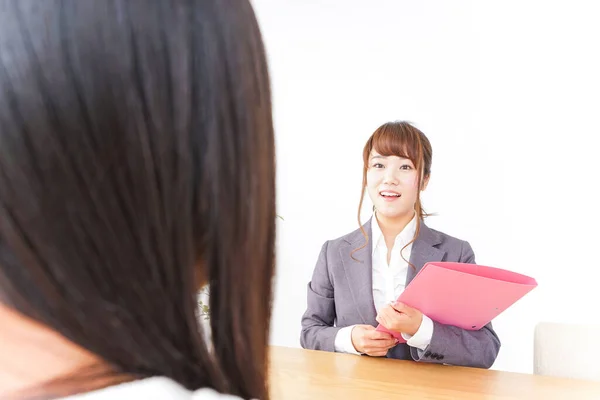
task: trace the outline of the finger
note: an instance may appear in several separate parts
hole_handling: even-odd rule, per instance
[[[380,324],[385,326],[385,319],[384,315],[380,312],[376,317],[376,321]]]
[[[400,302],[393,302],[395,303],[391,303],[391,307],[396,311],[402,313],[406,313],[410,312],[410,307]]]
[[[371,348],[367,350],[366,353],[367,354],[371,356],[375,356],[379,357],[387,355],[388,349],[384,348]]]
[[[389,303],[385,305],[380,309],[380,313],[382,311],[386,311],[390,312],[394,311],[394,307],[393,309],[392,303]]]
[[[372,353],[373,357],[385,357],[388,351],[387,349],[385,350],[374,350]]]
[[[371,346],[367,348],[365,352],[368,354],[376,354],[385,355],[390,349],[395,347],[398,343],[392,342],[386,346],[382,347],[376,346]]]
[[[391,347],[391,346],[395,346],[398,342],[398,340],[392,337],[392,338],[381,339],[373,340],[367,340],[365,343],[365,347],[369,349],[383,349]]]
[[[383,315],[387,313],[391,310],[393,311],[393,310],[390,305],[382,307],[379,311],[378,313],[378,317],[379,316]]]
[[[364,347],[368,349],[375,348],[381,349],[387,346],[390,346],[399,340],[391,335],[384,332],[376,332],[382,334],[380,338],[376,339],[367,337],[364,338]]]
[[[384,344],[373,344],[366,347],[364,348],[370,351],[383,351],[395,346],[396,345],[395,341],[385,341]]]
[[[393,340],[393,336],[390,333],[378,331],[375,331],[377,330],[366,333],[366,338],[373,340]]]
[[[399,324],[404,324],[410,322],[413,317],[413,316],[407,314],[401,313],[403,314],[396,314],[394,321]]]
[[[363,326],[366,331],[374,331],[377,329],[374,326],[370,325],[360,325]]]
[[[380,319],[381,321],[380,324],[389,329],[391,326],[389,319],[384,316],[383,315]]]
[[[413,317],[421,313],[420,311],[403,303],[396,303],[393,305],[393,309],[399,313],[403,315],[407,315],[408,316]]]
[[[390,320],[396,313],[391,307],[387,308],[383,308],[380,312],[378,316],[379,318],[389,322]]]
[[[399,343],[398,342],[396,339],[389,339],[391,340],[385,339],[387,340],[378,340],[377,347],[378,348],[384,350],[382,349],[386,349],[386,350],[395,346]]]
[[[381,315],[382,325],[389,329],[393,326],[396,327],[403,321],[405,321],[408,316],[404,314],[399,313],[392,309],[389,311],[384,311]]]

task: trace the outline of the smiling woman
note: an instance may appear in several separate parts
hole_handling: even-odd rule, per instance
[[[365,186],[374,205],[379,223],[385,225],[393,225],[401,231],[417,214],[417,235],[422,220],[429,215],[423,210],[420,198],[420,191],[426,189],[431,172],[432,156],[432,147],[428,139],[422,132],[405,122],[383,124],[367,142],[363,151],[363,188],[359,206],[358,220],[360,226],[360,212],[364,198]],[[369,240],[365,232],[365,239]]]
[[[407,122],[392,122],[380,126],[368,140],[363,151],[364,166],[361,198],[359,208],[359,229],[338,239],[329,241],[324,244],[308,288],[308,307],[302,319],[301,345],[305,348],[437,363],[489,368],[495,360],[501,344],[490,323],[479,331],[468,331],[433,321],[416,309],[394,302],[426,262],[441,261],[475,263],[475,256],[468,242],[457,239],[427,227],[423,221],[428,215],[421,204],[420,192],[426,189],[431,174],[432,146],[424,134]],[[374,204],[374,216],[365,224],[360,227],[360,213],[366,191]],[[378,323],[393,331],[399,332],[407,342],[400,344],[389,334],[374,330]]]

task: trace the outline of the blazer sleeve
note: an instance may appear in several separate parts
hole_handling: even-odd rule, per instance
[[[411,347],[411,355],[414,360],[426,362],[481,368],[490,368],[496,360],[501,344],[499,339],[492,326],[491,322],[479,330],[467,330],[453,326],[441,324],[434,321],[433,335],[429,345],[424,351]],[[459,262],[464,263],[475,263],[475,255],[468,242],[463,242]]]
[[[314,270],[312,278],[307,287],[307,308],[302,318],[301,325],[301,333],[300,342],[302,347],[308,349],[329,351],[334,352],[335,348],[334,344],[336,335],[340,328],[334,326],[336,318],[334,295],[334,288],[330,278],[327,260],[328,241],[322,247],[321,251]]]

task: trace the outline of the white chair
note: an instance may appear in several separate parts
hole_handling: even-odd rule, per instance
[[[567,324],[543,322],[536,325],[534,336],[534,373],[542,375],[600,381],[600,325]]]

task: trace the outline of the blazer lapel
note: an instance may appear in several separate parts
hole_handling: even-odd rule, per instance
[[[437,233],[426,226],[421,219],[420,231],[418,236],[413,244],[411,252],[410,262],[414,267],[409,266],[406,281],[406,287],[423,267],[426,263],[442,261],[445,255],[445,252],[435,247],[441,243],[441,236]]]
[[[372,266],[372,253],[371,224],[371,218],[363,227],[368,237],[368,244],[356,252],[352,252],[365,244],[365,238],[360,230],[355,231],[346,241],[345,245],[340,247],[340,255],[352,298],[358,313],[364,324],[376,326],[376,310],[373,299]],[[429,228],[421,221],[420,233],[413,244],[411,252],[410,262],[415,268],[409,266],[406,281],[406,287],[427,262],[442,261],[445,255],[444,251],[434,247],[441,243],[441,236]]]
[[[340,255],[352,297],[358,313],[364,324],[376,325],[376,311],[373,299],[372,264],[371,220],[369,220],[363,227],[369,239],[367,245],[353,253],[352,252],[365,244],[365,238],[360,230],[355,231],[346,241],[346,245],[340,247]]]

